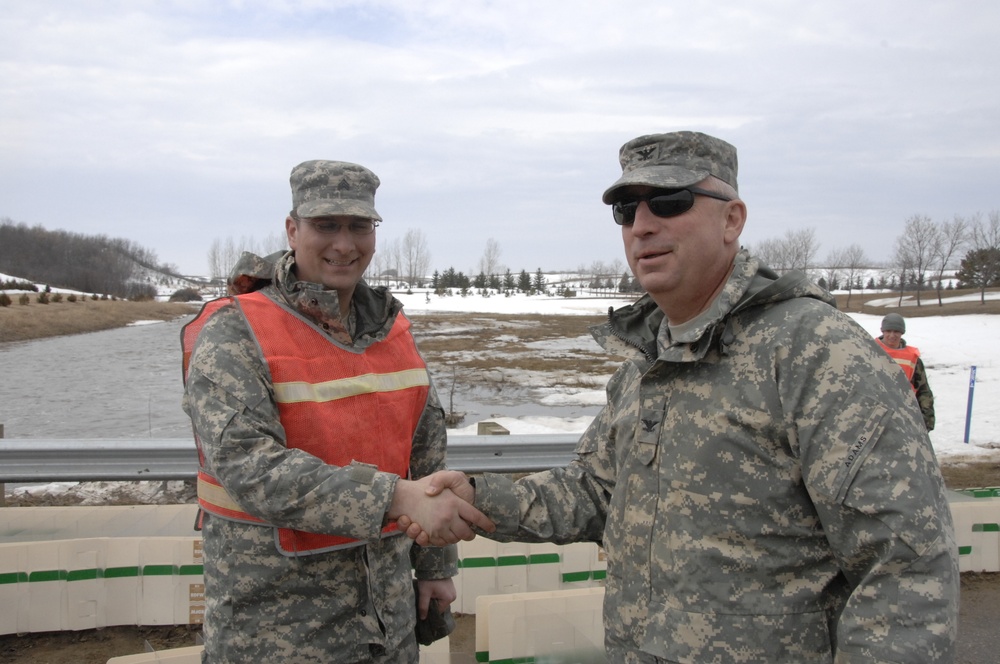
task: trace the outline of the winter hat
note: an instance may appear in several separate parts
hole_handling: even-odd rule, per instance
[[[892,312],[884,317],[881,324],[881,329],[883,332],[888,331],[898,331],[905,334],[905,323],[904,318],[900,315]]]

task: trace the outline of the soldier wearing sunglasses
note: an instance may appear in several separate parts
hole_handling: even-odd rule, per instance
[[[379,180],[368,168],[347,162],[316,160],[295,166],[290,177],[293,207],[284,222],[290,251],[264,259],[245,253],[229,281],[233,296],[210,303],[182,333],[186,381],[184,407],[192,419],[199,453],[198,493],[203,533],[206,606],[204,661],[216,664],[262,662],[418,662],[418,645],[446,635],[446,621],[431,621],[431,634],[416,633],[417,618],[427,616],[433,602],[442,613],[455,598],[456,550],[420,547],[400,533],[394,520],[403,513],[430,523],[453,541],[474,537],[466,521],[492,526],[468,501],[451,494],[431,497],[425,494],[426,475],[445,467],[446,434],[444,412],[399,303],[386,289],[369,287],[361,278],[375,251],[376,228],[381,220],[373,204]]]
[[[899,389],[899,370],[858,324],[837,310],[831,297],[800,272],[779,275],[739,247],[748,207],[738,196],[736,148],[717,138],[693,131],[642,136],[626,143],[619,152],[623,175],[602,194],[619,229],[629,266],[647,293],[634,304],[609,313],[609,322],[592,330],[599,344],[626,359],[607,385],[607,404],[579,440],[576,458],[569,465],[518,479],[489,474],[473,479],[475,505],[496,522],[494,540],[601,542],[607,554],[607,584],[604,605],[605,644],[608,662],[840,663],[952,661],[957,628],[959,571],[952,521],[938,464],[914,398]],[[468,483],[461,473],[448,471],[434,478],[434,486],[458,488]],[[412,524],[407,532],[421,542],[428,537]]]

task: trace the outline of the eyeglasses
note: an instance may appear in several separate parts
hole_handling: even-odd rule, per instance
[[[372,219],[356,219],[346,223],[328,220],[316,220],[308,218],[303,218],[295,216],[296,220],[308,222],[318,233],[333,235],[339,233],[342,227],[346,227],[352,235],[367,235],[372,234],[380,222]]]
[[[615,222],[619,225],[630,225],[634,223],[636,213],[639,203],[645,201],[653,215],[662,218],[677,216],[686,212],[693,207],[696,194],[728,202],[734,199],[718,193],[695,187],[687,187],[682,189],[670,190],[665,193],[657,193],[643,197],[624,199],[612,203],[612,211]]]

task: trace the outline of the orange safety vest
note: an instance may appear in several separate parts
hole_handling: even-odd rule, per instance
[[[893,349],[885,345],[881,339],[876,338],[876,340],[883,349],[893,358],[903,371],[915,392],[916,388],[912,385],[912,381],[917,362],[920,356],[919,350],[915,347],[907,345],[897,349]]]
[[[268,365],[287,447],[303,450],[332,465],[345,466],[355,461],[374,465],[381,471],[408,477],[411,442],[429,395],[429,376],[413,340],[408,319],[400,312],[386,339],[358,352],[342,349],[295,314],[259,292],[210,302],[182,332],[186,376],[192,345],[210,315],[234,299],[247,320]],[[198,486],[199,504],[205,511],[230,520],[266,525],[264,521],[245,512],[225,489],[204,467],[204,458],[198,441],[200,465]],[[285,555],[306,555],[364,544],[353,538],[278,528],[277,549]],[[398,531],[395,522],[383,528],[384,535]]]

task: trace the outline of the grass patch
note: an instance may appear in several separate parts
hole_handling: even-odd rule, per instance
[[[33,300],[28,305],[16,304],[0,308],[0,342],[23,341],[118,328],[142,320],[169,320],[194,313],[198,310],[190,304],[151,301],[135,302],[120,300],[86,300],[71,302],[64,300],[41,305]]]
[[[590,338],[588,328],[607,320],[604,315],[544,315],[502,314],[487,316],[480,314],[431,313],[413,315],[415,337],[429,365],[483,374],[488,380],[488,373],[515,370],[527,372],[581,374],[597,373],[610,375],[619,362],[609,362],[609,355]],[[543,347],[546,342],[556,342],[585,336],[584,348],[556,350]]]
[[[901,307],[889,306],[869,306],[868,301],[898,301],[899,293],[872,293],[856,291],[850,297],[850,303],[848,307],[848,296],[844,294],[835,295],[840,311],[883,316],[889,313],[899,313],[905,317],[982,314],[1000,314],[1000,300],[987,300],[981,304],[978,299],[968,302],[946,303],[939,307],[936,290],[922,290],[920,297],[921,305],[909,304]],[[973,296],[979,298],[979,289],[956,289],[941,291],[942,299],[964,296]],[[904,296],[904,302],[916,302],[916,292],[907,292]],[[999,289],[990,287],[986,293],[996,293]]]

